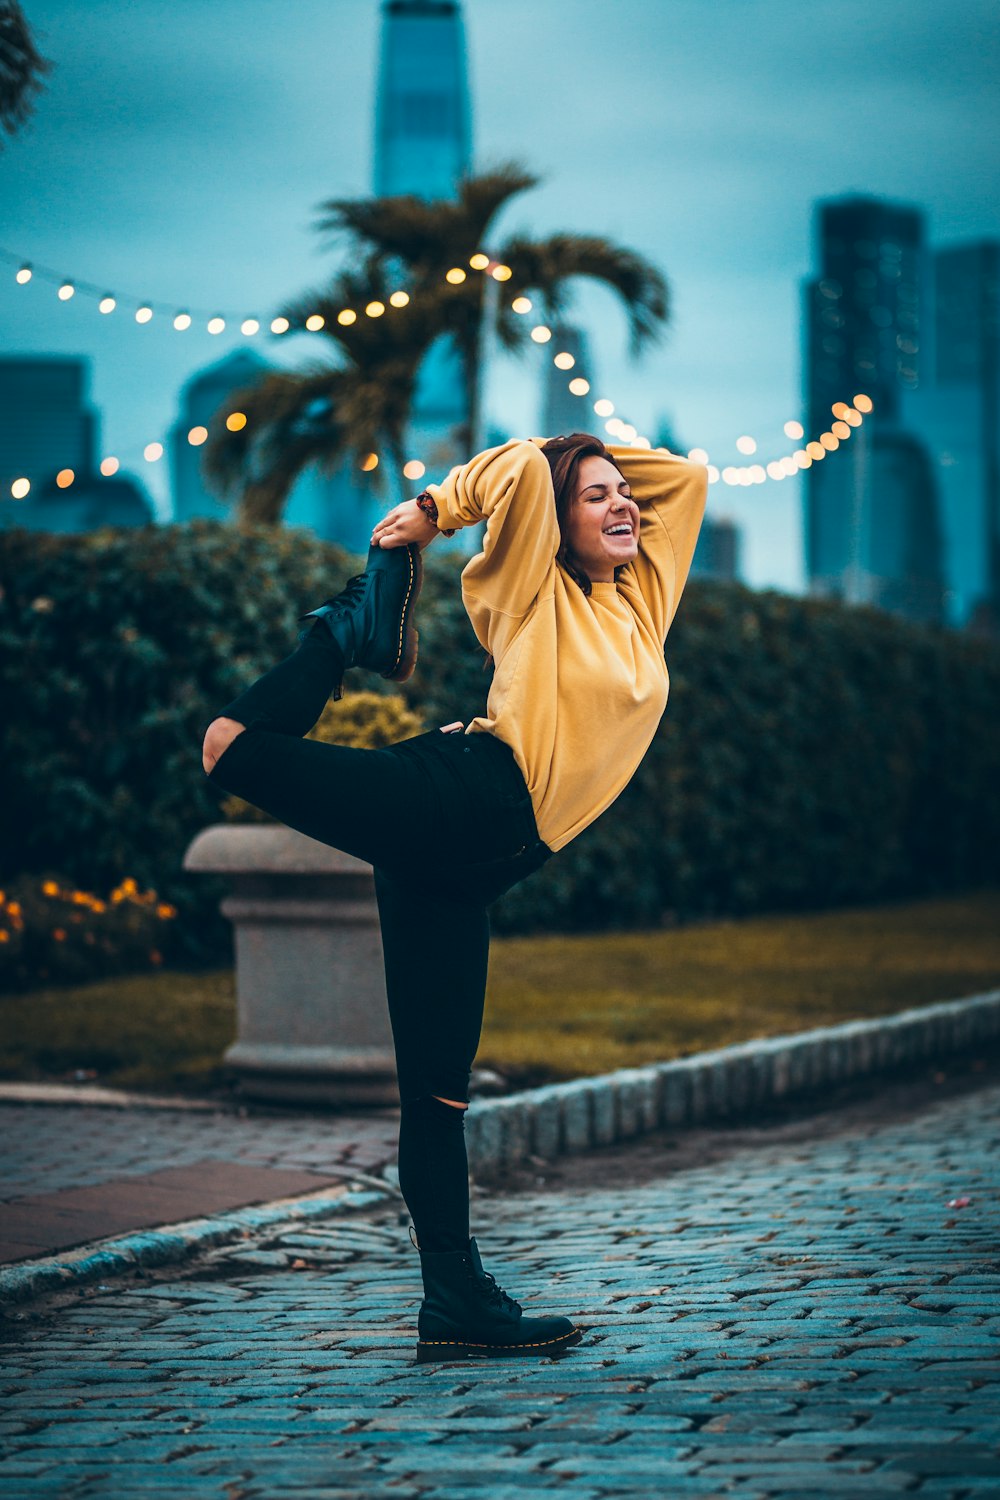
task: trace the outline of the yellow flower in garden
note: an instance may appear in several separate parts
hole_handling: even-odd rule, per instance
[[[21,905],[17,902],[10,902],[8,908],[10,915],[15,918],[21,916]]]
[[[0,929],[0,943],[4,943],[9,941],[9,934],[5,929]]]
[[[96,898],[91,904],[92,910],[96,913],[103,913],[106,909],[106,903]]]
[[[58,942],[65,941],[67,935],[65,930],[61,928],[53,929],[52,936]]]
[[[128,895],[134,894],[138,889],[136,881],[131,877],[127,877],[121,884],[120,890],[125,894]]]
[[[172,918],[176,916],[176,908],[166,903],[159,903],[156,908],[156,915],[161,918],[166,919]]]
[[[87,893],[76,891],[72,893],[72,899],[75,904],[89,905],[91,898]]]
[[[57,883],[53,881],[45,881],[42,886],[42,892],[47,896],[55,896],[59,894],[59,888]]]
[[[110,899],[113,904],[119,904],[123,898],[122,892],[116,888],[111,894]]]
[[[6,893],[0,890],[0,906],[2,906],[6,899]]]

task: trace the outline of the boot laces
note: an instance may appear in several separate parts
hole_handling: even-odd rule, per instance
[[[523,1312],[521,1305],[508,1295],[491,1274],[483,1271],[481,1281],[483,1289],[491,1303],[496,1304],[502,1311]]]
[[[349,579],[344,589],[331,603],[331,611],[350,611],[360,600],[364,593],[366,574],[362,573]]]

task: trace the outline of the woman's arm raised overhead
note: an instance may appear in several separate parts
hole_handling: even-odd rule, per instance
[[[708,484],[707,468],[665,451],[613,446],[609,450],[624,473],[640,511],[639,556],[626,566],[619,578],[619,588],[627,588],[632,580],[653,616],[660,639],[665,641],[688,577],[705,510]]]
[[[482,551],[468,563],[463,574],[463,591],[481,601],[490,611],[519,618],[528,612],[553,569],[560,541],[550,467],[536,440],[515,440],[478,454],[466,464],[453,469],[443,482],[426,486],[438,509],[438,525],[440,529],[465,527],[485,519],[486,531]]]

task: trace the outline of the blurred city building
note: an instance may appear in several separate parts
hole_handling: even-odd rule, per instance
[[[716,514],[717,506],[713,503],[709,507],[703,519],[689,576],[737,582],[741,576],[741,530],[734,518]],[[665,417],[660,417],[653,445],[683,456],[689,451],[674,431],[671,422]]]
[[[426,200],[455,198],[459,181],[471,170],[472,133],[463,20],[459,0],[384,0],[375,127],[374,183],[376,195],[412,195]],[[425,463],[429,478],[440,478],[451,466],[470,457],[460,449],[461,434],[469,422],[469,395],[454,341],[445,335],[431,346],[419,372],[409,433],[409,449]]]
[[[145,525],[154,518],[154,508],[140,481],[120,472],[106,478],[97,471],[99,416],[89,400],[90,362],[84,357],[16,355],[0,357],[0,492],[6,497],[0,505],[0,526],[20,525],[36,531],[82,532],[104,525]],[[11,486],[18,480],[29,480],[30,488],[23,498],[11,498]]]
[[[929,373],[923,343],[925,272],[922,213],[917,209],[866,196],[852,196],[817,204],[817,276],[805,283],[805,396],[807,435],[811,438],[831,429],[834,402],[850,404],[858,393],[870,396],[874,410],[847,441],[847,450],[815,462],[805,473],[805,535],[807,579],[810,593],[876,605],[924,622],[943,620],[946,563],[934,464],[920,433],[906,428],[906,402]]]
[[[566,435],[579,431],[590,431],[596,422],[590,401],[573,394],[569,388],[569,381],[577,376],[587,380],[592,388],[596,384],[587,336],[584,332],[567,324],[558,323],[553,326],[551,344],[545,347],[540,436]],[[556,353],[563,352],[573,357],[574,364],[568,371],[557,368],[548,352],[549,347]]]
[[[930,358],[932,377],[904,396],[904,418],[909,429],[922,434],[931,454],[940,501],[946,571],[945,615],[951,625],[1000,633],[1000,242],[987,240],[947,246],[934,252],[931,269],[933,316]]]
[[[704,517],[691,567],[691,576],[730,581],[737,581],[740,577],[741,565],[740,550],[741,536],[740,529],[733,518],[715,516],[708,513]]]

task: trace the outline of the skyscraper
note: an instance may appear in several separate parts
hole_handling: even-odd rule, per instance
[[[468,171],[471,158],[471,131],[463,24],[458,0],[385,0],[376,119],[375,190],[378,196],[411,194],[428,199],[453,197],[458,180]]]
[[[471,125],[463,22],[458,0],[384,0],[375,141],[375,190],[378,195],[412,195],[428,200],[455,198],[459,181],[471,167]],[[419,372],[408,437],[410,452],[424,462],[432,479],[468,455],[458,451],[458,435],[469,419],[469,398],[461,363],[452,340],[443,336],[431,346]]]
[[[78,475],[90,474],[95,467],[98,426],[98,415],[88,403],[89,362],[79,357],[17,355],[0,358],[0,493],[9,497],[11,483],[18,478],[27,478],[35,491],[63,469],[70,468]]]
[[[154,520],[153,506],[141,482],[122,472],[103,478],[96,466],[100,415],[89,405],[89,361],[79,357],[21,355],[0,358],[0,496],[0,527],[18,525],[32,530],[65,533],[86,532],[101,526],[142,526]],[[32,487],[22,499],[12,498],[11,485],[15,479],[27,479]],[[73,471],[68,484],[64,471]]]
[[[870,197],[854,196],[817,205],[819,275],[805,285],[805,401],[809,436],[830,430],[833,404],[865,393],[874,403],[873,413],[840,450],[813,464],[805,475],[806,570],[811,593],[875,604],[924,620],[940,619],[943,603],[942,557],[927,548],[928,537],[939,534],[934,470],[916,437],[901,428],[905,396],[917,388],[926,367],[922,360],[923,228],[920,210]],[[908,486],[907,495],[895,492],[898,485]]]
[[[931,450],[941,501],[947,579],[946,608],[951,625],[1000,629],[1000,241],[983,241],[960,244],[938,250],[933,257],[933,380],[904,398],[907,424],[920,433]]]
[[[593,407],[585,400],[573,394],[569,388],[570,379],[581,376],[593,387],[595,383],[587,336],[581,330],[565,324],[557,324],[553,329],[553,341],[542,351],[545,362],[543,379],[541,435],[552,436],[579,431],[589,431],[594,422]],[[553,354],[564,352],[572,356],[575,362],[569,371],[561,369],[553,363]]]

